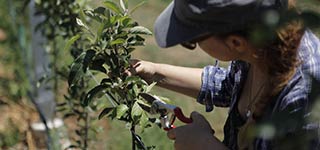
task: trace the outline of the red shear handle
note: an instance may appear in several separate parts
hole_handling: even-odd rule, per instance
[[[176,128],[176,126],[172,125],[169,126],[171,127],[165,127],[164,130],[167,131],[171,130],[172,129]]]
[[[179,107],[176,107],[174,110],[175,116],[181,121],[185,123],[192,123],[192,119],[190,118],[185,117],[185,116],[182,111]]]

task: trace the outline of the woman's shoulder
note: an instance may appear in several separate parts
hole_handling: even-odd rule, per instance
[[[301,68],[303,72],[312,76],[318,80],[320,81],[320,41],[318,37],[314,34],[313,34],[311,30],[307,29],[301,40],[301,42],[299,48],[299,57],[302,63],[301,66]]]
[[[293,112],[298,110],[301,109],[307,110],[309,106],[309,95],[311,91],[311,78],[304,73],[301,69],[298,69],[296,73],[281,92],[280,93],[276,99],[275,104],[273,110],[273,112],[277,112],[286,111]]]

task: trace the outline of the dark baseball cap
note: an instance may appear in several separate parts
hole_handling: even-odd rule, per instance
[[[165,48],[186,42],[191,41],[200,36],[208,33],[217,34],[229,33],[233,31],[238,31],[244,29],[253,24],[263,21],[263,17],[266,12],[280,13],[282,11],[287,9],[288,5],[288,0],[175,0],[170,3],[166,9],[160,14],[155,22],[154,30],[156,41],[160,47]]]

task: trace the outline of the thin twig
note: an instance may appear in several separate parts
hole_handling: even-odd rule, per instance
[[[136,142],[135,144],[136,141],[139,145],[139,146],[143,148],[143,150],[147,150],[147,149],[144,144],[141,140],[139,136],[138,138],[138,135],[135,134],[135,127],[134,123],[132,123],[131,130],[130,129],[132,136],[132,150],[135,150],[136,146]]]
[[[136,137],[135,132],[135,126],[132,122],[131,128],[130,131],[131,129],[132,139],[132,150],[135,150],[136,147],[135,142],[135,135]]]

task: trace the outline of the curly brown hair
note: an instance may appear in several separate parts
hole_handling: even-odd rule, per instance
[[[265,67],[270,78],[268,83],[266,86],[264,94],[261,98],[256,101],[251,109],[253,113],[251,117],[247,121],[240,129],[238,135],[238,143],[239,149],[246,149],[252,146],[253,135],[249,132],[254,126],[257,120],[263,116],[267,107],[274,99],[273,97],[277,96],[281,90],[285,87],[288,82],[292,77],[296,71],[297,66],[300,64],[300,60],[298,58],[298,52],[297,50],[304,32],[304,27],[302,22],[296,20],[284,24],[276,29],[274,32],[275,35],[271,43],[264,43],[262,47],[257,51],[258,56],[262,61],[263,67]]]

